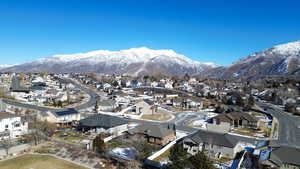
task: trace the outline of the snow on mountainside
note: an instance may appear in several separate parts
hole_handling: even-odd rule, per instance
[[[278,45],[263,51],[255,53],[247,57],[241,59],[228,67],[218,68],[211,71],[208,76],[218,78],[222,78],[227,79],[234,78],[249,79],[267,76],[268,75],[296,75],[300,74],[300,41],[294,41],[296,42],[285,43],[287,44]]]
[[[14,64],[15,65],[11,64],[1,64],[0,66],[0,70],[3,69],[8,68],[16,65]]]
[[[54,56],[39,59],[30,63],[27,63],[6,69],[4,71],[13,71],[18,72],[22,71],[31,72],[38,72],[42,71],[55,72],[88,72],[111,73],[131,74],[131,75],[159,73],[164,73],[174,75],[181,75],[186,73],[195,74],[211,68],[217,67],[217,65],[213,63],[204,63],[192,60],[185,56],[177,53],[172,50],[154,50],[144,47],[139,48],[133,48],[125,50],[116,51],[102,50],[93,51],[85,53],[52,55]]]

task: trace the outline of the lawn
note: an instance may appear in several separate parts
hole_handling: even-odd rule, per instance
[[[86,168],[73,163],[63,160],[47,155],[24,155],[19,157],[0,162],[0,169],[76,169],[88,169]]]
[[[161,121],[167,121],[171,119],[172,117],[171,113],[168,112],[164,110],[159,109],[159,110],[152,115],[153,114],[145,114],[140,118],[148,120]]]
[[[165,161],[168,161],[170,154],[170,149],[167,150],[159,156],[158,157],[153,160],[159,162]]]
[[[54,134],[54,138],[64,141],[72,143],[77,143],[77,144],[81,142],[83,140],[88,138],[85,136],[80,135],[80,133],[73,131],[60,131],[55,133]],[[65,136],[60,136],[64,134],[68,134]]]

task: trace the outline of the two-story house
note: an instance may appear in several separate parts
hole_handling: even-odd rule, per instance
[[[4,112],[0,112],[0,140],[5,139],[12,139],[20,137],[22,135],[27,133],[28,131],[28,123],[21,118],[21,117],[10,113]]]

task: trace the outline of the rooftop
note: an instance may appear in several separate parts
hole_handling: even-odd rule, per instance
[[[106,129],[114,127],[121,125],[128,124],[126,123],[128,122],[123,119],[118,117],[101,114],[95,114],[79,121],[79,125],[82,127],[100,128],[104,128]]]
[[[210,132],[202,130],[198,130],[198,131],[186,137],[194,142],[199,143],[197,144],[202,143],[211,144],[221,146],[228,147],[232,148],[235,147],[238,142],[239,141],[235,138],[230,136],[230,135],[222,133]]]
[[[278,165],[282,165],[287,163],[288,164],[297,165],[295,166],[300,166],[300,149],[286,146],[281,146],[277,148],[276,148],[271,152],[270,156],[270,160],[278,164]]]
[[[163,137],[171,135],[173,132],[174,134],[173,126],[169,126],[169,128],[163,127],[165,126],[154,125],[150,125],[142,124],[133,129],[131,132],[135,133],[144,134],[153,137],[159,138],[163,138]]]
[[[74,114],[78,114],[79,112],[73,108],[69,108],[69,109],[56,112],[54,112],[54,115],[57,116],[64,116]]]

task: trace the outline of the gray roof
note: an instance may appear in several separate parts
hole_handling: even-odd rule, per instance
[[[145,102],[150,105],[154,105],[154,102],[152,100],[148,99],[144,99],[144,103]]]
[[[104,128],[106,129],[114,127],[125,124],[128,122],[121,118],[113,116],[101,114],[95,114],[97,115],[93,115],[79,121],[79,126],[82,127],[99,128]]]
[[[138,126],[131,131],[130,132],[141,134],[144,134],[150,136],[150,137],[163,138],[163,137],[171,135],[173,133],[174,133],[172,126],[168,127],[170,128],[163,127],[165,126],[155,125],[148,125],[142,124]]]
[[[297,165],[295,166],[300,166],[300,149],[295,148],[286,146],[281,146],[278,148],[276,148],[271,152],[270,159],[272,161],[278,165],[280,166],[286,163],[288,164]]]
[[[115,106],[116,105],[116,101],[114,100],[103,100],[98,103],[100,107],[101,106]]]
[[[187,136],[186,138],[190,139],[194,142],[200,144],[198,143],[203,143],[216,145],[221,146],[232,148],[235,147],[238,142],[238,140],[230,135],[222,133],[210,132],[202,130],[198,130],[197,132],[193,133],[192,134]]]

